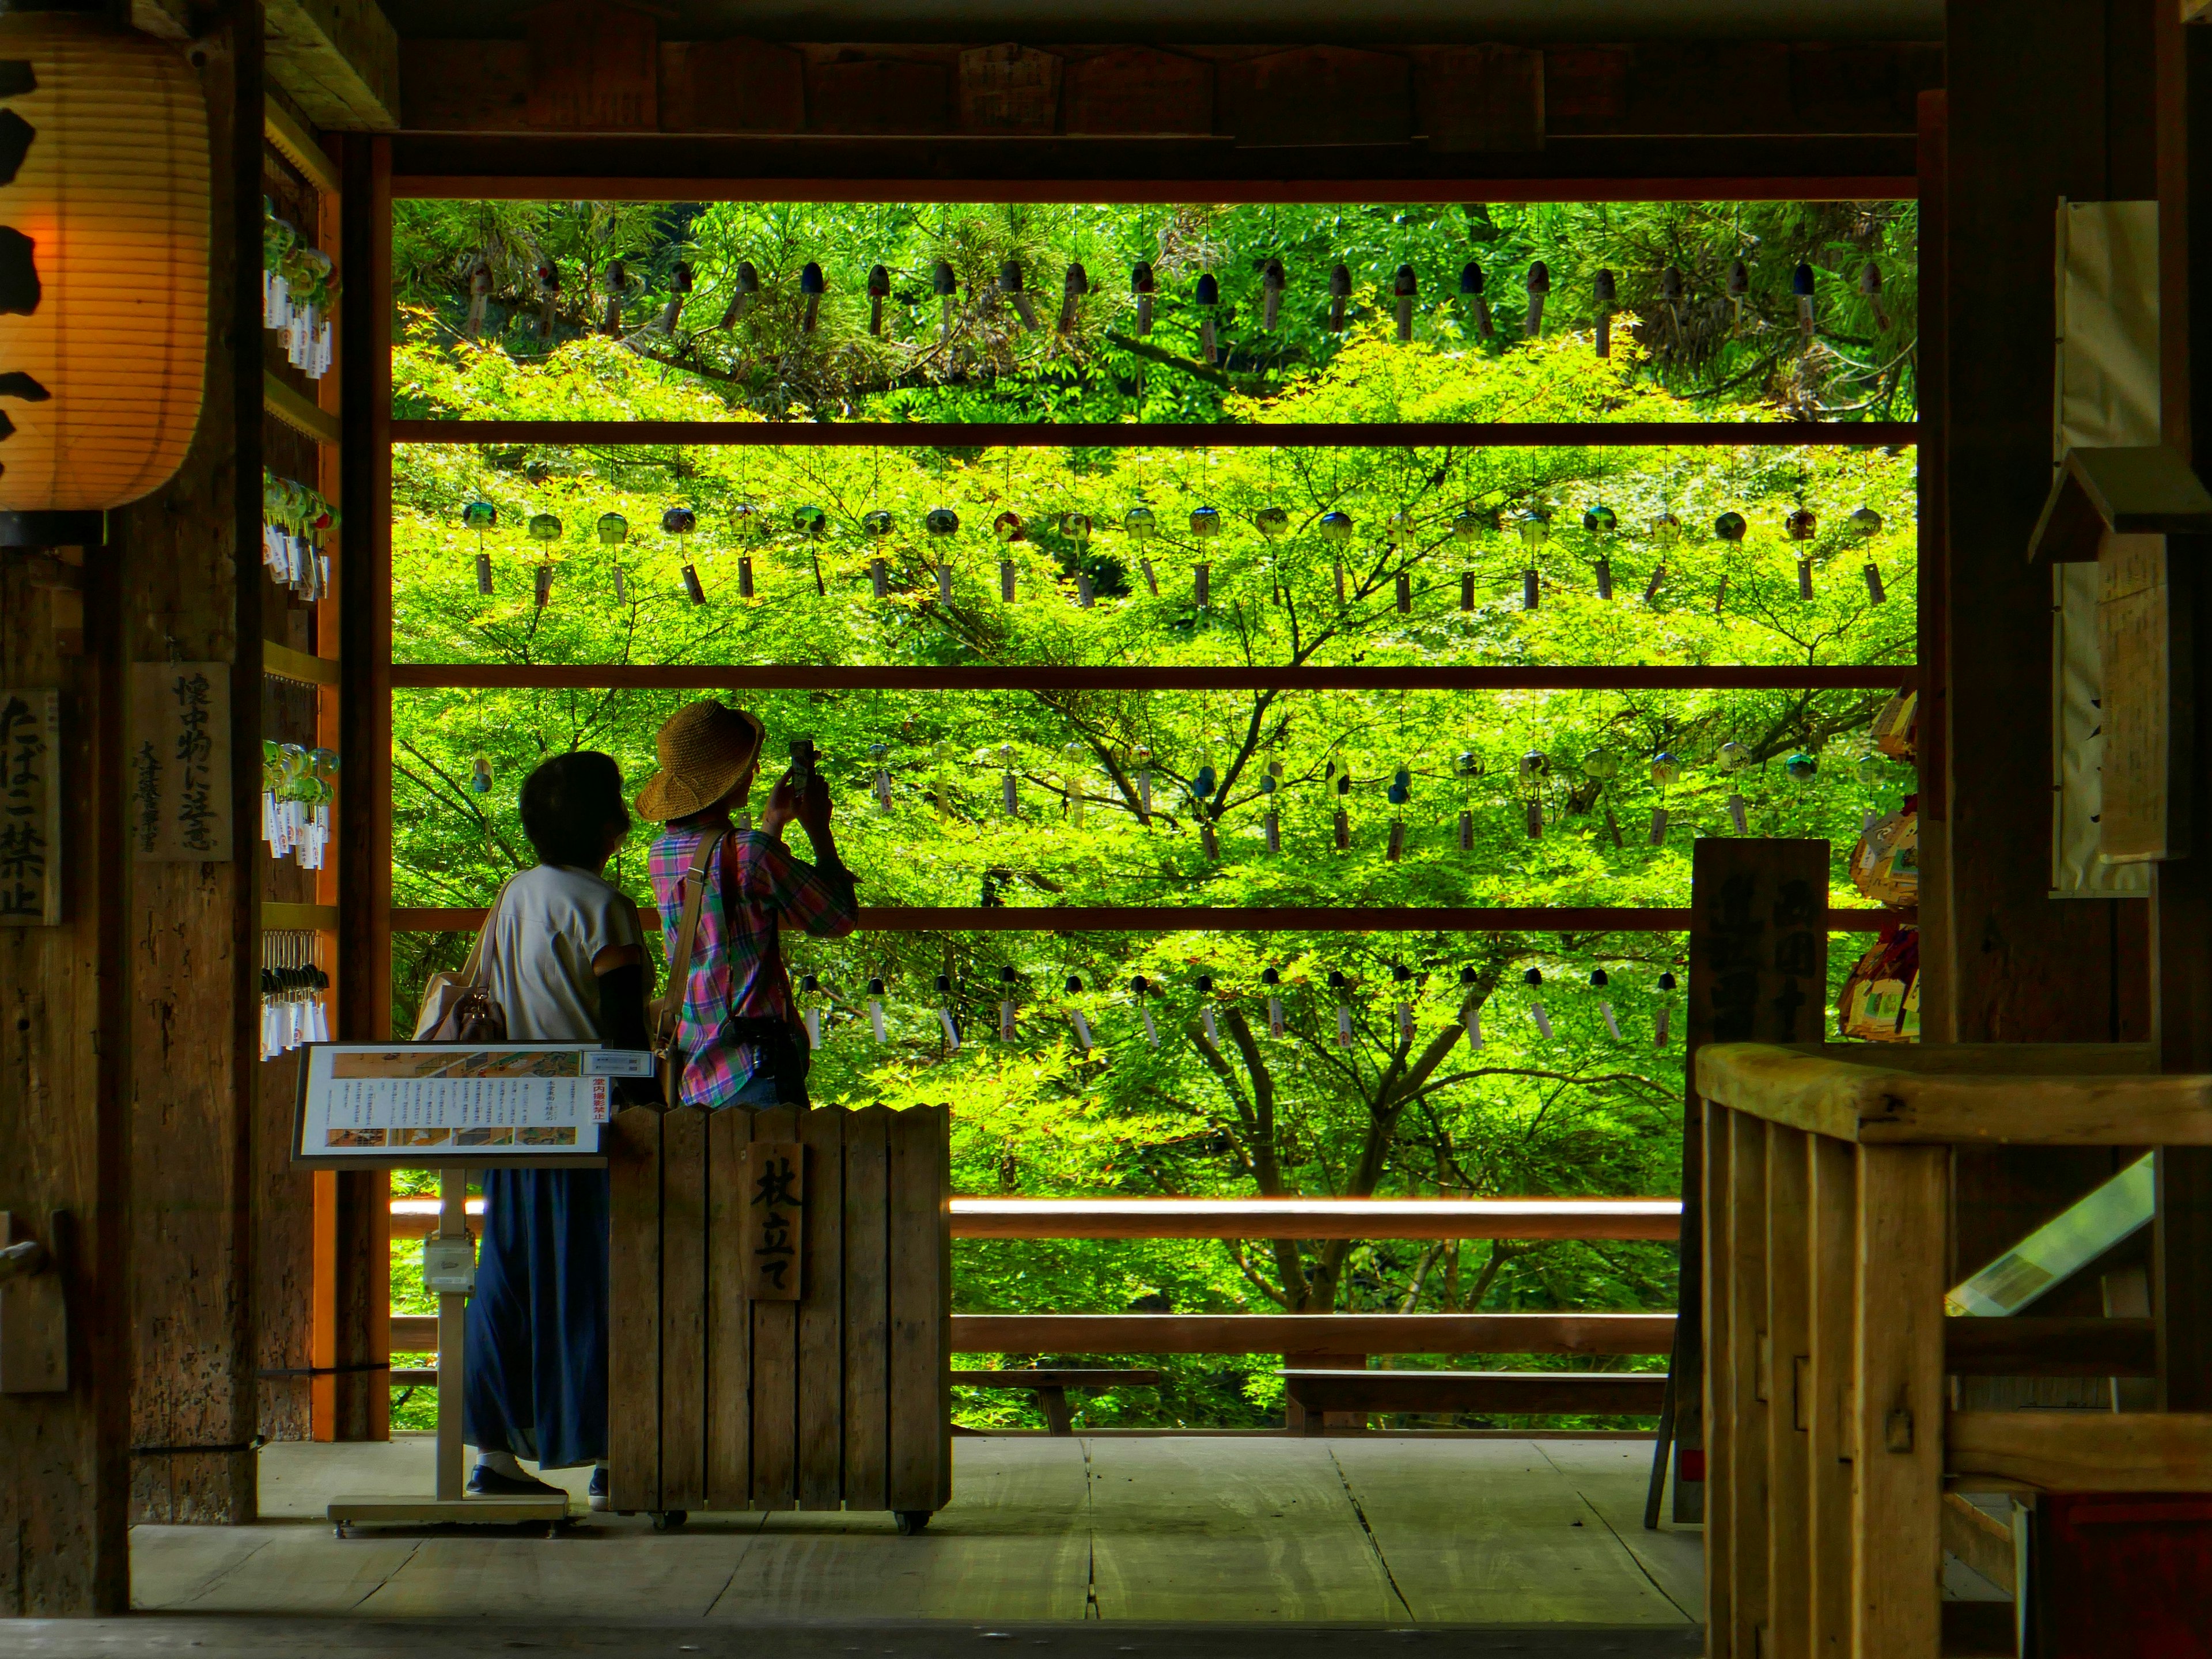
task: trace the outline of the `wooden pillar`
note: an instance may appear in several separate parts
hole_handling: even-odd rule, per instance
[[[392,1036],[390,944],[391,830],[389,451],[390,169],[388,141],[356,133],[341,140],[343,242],[350,261],[338,319],[342,404],[339,645],[342,701],[340,747],[347,783],[340,790],[338,1030],[348,1039],[374,1039]],[[389,1178],[382,1170],[338,1173],[334,1231],[336,1353],[342,1366],[389,1360],[390,1256]],[[340,1441],[388,1438],[390,1389],[382,1372],[349,1370],[336,1379],[334,1434]]]
[[[246,3],[191,49],[209,94],[212,194],[208,366],[199,425],[179,475],[160,492],[112,515],[124,662],[205,661],[231,665],[232,848],[226,862],[135,862],[127,873],[121,960],[131,1061],[124,1101],[130,1160],[129,1260],[132,1276],[131,1493],[134,1519],[240,1522],[254,1518],[257,1389],[251,1316],[251,1115],[258,1088],[258,921],[255,876],[262,661],[259,573],[261,431],[260,197],[263,103],[260,4]]]

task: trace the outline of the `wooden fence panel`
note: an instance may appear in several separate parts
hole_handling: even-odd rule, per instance
[[[609,1358],[611,1504],[621,1511],[659,1509],[659,1327],[660,1280],[659,1241],[661,1115],[650,1108],[633,1107],[615,1115],[607,1134],[611,1222],[610,1352]]]
[[[767,1510],[792,1509],[797,1503],[797,1302],[757,1300],[752,1303],[752,1508]],[[797,1112],[781,1108],[750,1113],[752,1143],[788,1143],[797,1139]],[[741,1201],[750,1206],[760,1172],[749,1159]]]
[[[836,1510],[842,1502],[843,1267],[842,1119],[848,1115],[832,1108],[799,1112],[799,1135],[805,1148],[805,1200],[800,1215],[805,1260],[805,1294],[798,1310],[798,1502],[803,1509]]]
[[[1709,1100],[1704,1103],[1702,1237],[1705,1318],[1703,1323],[1706,1363],[1702,1368],[1706,1469],[1705,1516],[1709,1547],[1703,1552],[1708,1659],[1734,1659],[1732,1583],[1729,1557],[1719,1540],[1732,1537],[1736,1524],[1735,1465],[1739,1438],[1731,1371],[1726,1364],[1735,1302],[1730,1234],[1729,1176],[1731,1136],[1739,1120],[1728,1109]]]
[[[707,1500],[705,1467],[707,1389],[708,1113],[685,1105],[666,1112],[662,1120],[662,1192],[660,1312],[661,1357],[659,1401],[661,1480],[660,1509],[703,1509]]]
[[[1736,1659],[1763,1659],[1761,1631],[1769,1615],[1766,1539],[1769,1510],[1767,1348],[1766,1306],[1765,1139],[1769,1125],[1739,1113],[1730,1126],[1729,1178],[1730,1302],[1728,1353],[1735,1430],[1729,1569],[1731,1584],[1731,1641]]]
[[[750,1304],[745,1297],[742,1248],[747,1150],[752,1115],[744,1109],[725,1109],[711,1114],[708,1127],[708,1269],[706,1277],[708,1391],[706,1402],[706,1479],[708,1508],[743,1510],[750,1507],[751,1387]]]
[[[949,1111],[943,1108],[917,1109],[894,1113],[890,1131],[890,1285],[889,1504],[895,1510],[935,1510],[950,1499],[949,1270]]]
[[[1811,1534],[1808,1415],[1810,1407],[1810,1302],[1809,1134],[1771,1123],[1766,1127],[1766,1228],[1767,1465],[1771,1486],[1767,1533],[1768,1638],[1761,1659],[1807,1659],[1812,1650],[1808,1564]]]
[[[847,1506],[857,1510],[889,1509],[887,1479],[889,1421],[889,1127],[893,1114],[879,1105],[843,1115],[844,1167],[843,1216],[845,1340],[843,1401],[844,1477]]]
[[[1810,1267],[1814,1289],[1808,1337],[1810,1362],[1808,1393],[1809,1499],[1812,1516],[1809,1595],[1813,1652],[1820,1659],[1847,1659],[1851,1641],[1852,1445],[1847,1406],[1855,1345],[1857,1203],[1856,1151],[1846,1142],[1816,1134],[1810,1139]]]

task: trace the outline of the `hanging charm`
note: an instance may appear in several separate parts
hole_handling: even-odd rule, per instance
[[[1150,824],[1153,809],[1152,751],[1148,745],[1139,744],[1131,751],[1131,759],[1137,770],[1136,778],[1139,823]]]
[[[1081,300],[1091,291],[1087,274],[1080,262],[1073,262],[1069,265],[1064,279],[1063,303],[1057,322],[1058,331],[1064,336],[1073,331],[1079,319]]]
[[[889,275],[885,267],[878,263],[872,266],[866,280],[866,289],[870,303],[869,334],[878,338],[882,335],[884,301],[890,295],[890,287]]]
[[[1745,263],[1740,259],[1732,263],[1727,280],[1727,293],[1731,315],[1731,337],[1741,330],[1743,311],[1749,289],[1748,270]]]
[[[1792,284],[1802,337],[1808,343],[1814,339],[1815,330],[1814,297],[1815,294],[1815,273],[1808,261],[1799,261],[1793,272]]]
[[[695,279],[692,267],[686,262],[678,262],[672,272],[670,296],[653,328],[663,336],[674,336],[679,325],[683,306],[694,289]]]
[[[1157,1025],[1146,1000],[1151,987],[1149,979],[1140,975],[1133,977],[1130,987],[1134,1002],[1141,1020],[1148,1045],[1156,1050],[1161,1046]]]
[[[873,783],[874,792],[882,812],[888,813],[892,810],[892,781],[887,763],[889,747],[888,744],[878,743],[869,745],[868,754],[875,764]]]
[[[1863,574],[1870,603],[1875,605],[1886,604],[1886,592],[1878,567],[1870,562],[1864,566]]]
[[[536,294],[539,302],[539,330],[541,343],[550,348],[554,341],[560,289],[560,280],[557,267],[550,259],[538,264],[535,274]]]
[[[1395,1005],[1395,1019],[1401,1043],[1410,1048],[1418,1031],[1411,1003],[1403,1000],[1408,994],[1402,988],[1411,982],[1413,975],[1401,963],[1393,967],[1393,981],[1400,988],[1400,1000]]]
[[[1017,778],[1013,767],[1013,751],[1011,745],[1002,745],[1000,750],[1002,767],[1002,800],[1005,815],[1010,817],[1019,817],[1019,808]]]
[[[603,274],[601,286],[605,302],[602,316],[601,331],[605,337],[618,337],[623,332],[622,310],[628,295],[629,276],[623,261],[618,258],[611,260]]]
[[[1550,292],[1551,280],[1547,266],[1543,261],[1535,261],[1530,267],[1525,279],[1527,306],[1524,336],[1528,338],[1537,337],[1540,333],[1545,301]]]
[[[1460,277],[1459,290],[1462,303],[1471,307],[1476,319],[1479,334],[1485,339],[1492,338],[1494,333],[1493,322],[1485,294],[1484,275],[1479,263],[1470,261],[1464,265]]]
[[[1095,1047],[1091,1032],[1082,1009],[1071,1003],[1068,1011],[1072,1027],[1079,1050],[1088,1054]],[[1067,994],[1072,998],[1084,994],[1084,984],[1079,976],[1071,975],[1066,978],[1065,988]]]
[[[1411,264],[1401,264],[1394,277],[1393,290],[1395,311],[1397,343],[1409,343],[1412,340],[1413,312],[1418,287],[1416,273]]]
[[[471,267],[469,276],[470,297],[463,332],[465,337],[473,341],[479,338],[487,321],[489,299],[493,284],[491,267],[487,258],[479,256]]]
[[[1398,861],[1402,858],[1406,840],[1406,828],[1401,810],[1410,801],[1411,771],[1402,766],[1395,772],[1392,781],[1387,790],[1387,800],[1395,810],[1389,833],[1386,857],[1389,861]]]
[[[1891,325],[1891,321],[1882,305],[1882,278],[1879,265],[1869,260],[1862,267],[1857,282],[1858,291],[1871,309],[1877,332],[1887,332]]]
[[[1201,1000],[1199,1012],[1204,1039],[1210,1047],[1219,1052],[1222,1046],[1213,1009],[1209,1002]],[[1197,978],[1196,988],[1199,995],[1202,1000],[1212,997],[1214,988],[1214,981],[1210,975],[1201,974]]]
[[[1618,296],[1615,276],[1610,270],[1600,269],[1594,278],[1594,296],[1596,311],[1595,324],[1595,355],[1602,360],[1610,356],[1612,312]]]
[[[1335,777],[1334,785],[1339,801],[1334,817],[1334,844],[1338,851],[1348,851],[1351,842],[1351,829],[1348,811],[1348,800],[1352,787],[1352,776],[1348,768]]]
[[[1259,786],[1267,804],[1262,823],[1265,848],[1271,854],[1279,854],[1281,849],[1279,811],[1275,799],[1282,783],[1283,763],[1279,759],[1270,758],[1263,769]]]
[[[1676,988],[1675,977],[1669,972],[1662,972],[1656,984],[1665,998],[1658,1005],[1655,1015],[1654,1047],[1657,1049],[1665,1049],[1669,1044],[1669,1019],[1672,994]]]
[[[1281,301],[1286,284],[1286,271],[1281,259],[1271,258],[1264,263],[1261,272],[1262,307],[1262,328],[1271,332],[1277,328]]]
[[[1035,331],[1039,325],[1034,307],[1024,289],[1024,276],[1019,263],[1016,259],[1009,258],[1001,263],[997,285],[1000,295],[1011,302],[1025,330]]]
[[[879,977],[873,977],[868,981],[868,1012],[874,1040],[879,1046],[888,1042],[887,1029],[881,1000],[885,992],[884,981]]]
[[[1352,1011],[1348,1000],[1350,987],[1347,978],[1340,970],[1330,970],[1328,983],[1337,998],[1336,1009],[1337,1037],[1340,1046],[1348,1048],[1353,1046],[1355,1038]]]
[[[1543,1040],[1552,1041],[1554,1035],[1547,1010],[1536,995],[1542,984],[1542,975],[1538,969],[1532,967],[1523,975],[1524,983],[1530,988],[1529,1013]]]
[[[940,974],[936,976],[935,986],[939,997],[937,1012],[945,1039],[947,1054],[957,1053],[961,1046],[960,1030],[951,1007],[952,982],[949,975]]]
[[[810,261],[804,266],[800,274],[799,286],[803,301],[801,332],[812,333],[816,330],[821,301],[826,291],[826,283],[822,269],[817,263]]]
[[[1459,816],[1458,848],[1462,852],[1473,852],[1474,844],[1474,818],[1473,799],[1475,783],[1482,770],[1482,761],[1478,752],[1471,750],[1461,752],[1455,758],[1455,769],[1462,785],[1462,807]]]
[[[1209,271],[1198,276],[1195,287],[1195,302],[1200,310],[1200,329],[1201,357],[1206,365],[1213,366],[1219,362],[1219,356],[1216,331],[1216,315],[1219,301],[1218,283]]]
[[[1131,288],[1134,297],[1137,319],[1137,333],[1140,336],[1149,335],[1152,325],[1154,296],[1157,286],[1151,263],[1139,261],[1132,268]]]
[[[1000,1038],[1003,1042],[1011,1043],[1016,1040],[1018,1005],[1015,994],[1018,975],[1012,965],[1001,969],[1000,977],[1003,988],[1000,1008]]]
[[[750,261],[739,260],[733,274],[732,297],[718,327],[730,329],[743,319],[749,307],[760,293],[760,283],[757,270]]]
[[[1276,968],[1269,967],[1262,970],[1261,981],[1267,990],[1266,1005],[1268,1033],[1272,1039],[1281,1040],[1285,1036],[1286,1030],[1284,1011],[1279,994],[1280,976]]]
[[[1460,983],[1466,994],[1463,999],[1461,1018],[1471,1049],[1480,1049],[1484,1045],[1480,1014],[1479,977],[1474,969],[1467,966],[1461,972]]]
[[[1625,1042],[1625,1039],[1620,1028],[1614,1010],[1608,998],[1601,994],[1599,999],[1599,1009],[1613,1040],[1616,1043]],[[1602,993],[1608,988],[1608,977],[1601,968],[1592,971],[1589,981],[1593,990]]]
[[[953,269],[948,262],[939,259],[933,266],[932,283],[933,292],[940,299],[940,342],[949,343],[953,326],[958,283]]]
[[[1345,329],[1347,304],[1352,290],[1352,280],[1347,266],[1340,263],[1332,270],[1328,286],[1328,325],[1329,331],[1340,333]]]
[[[811,1050],[819,1050],[822,1046],[822,1013],[818,1006],[810,1005],[805,1009],[804,1020]],[[809,974],[803,976],[800,984],[801,994],[811,998],[817,993],[820,982],[815,975]]]
[[[1063,777],[1066,820],[1072,827],[1079,829],[1084,825],[1086,799],[1083,775],[1090,750],[1084,744],[1072,741],[1063,746],[1064,768]]]

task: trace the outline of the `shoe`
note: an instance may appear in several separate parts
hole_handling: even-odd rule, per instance
[[[471,1472],[466,1485],[466,1492],[473,1496],[543,1498],[564,1496],[563,1489],[527,1475],[519,1480],[501,1474],[480,1462]]]
[[[587,1487],[587,1506],[592,1511],[606,1512],[610,1507],[609,1474],[605,1465],[595,1467]]]

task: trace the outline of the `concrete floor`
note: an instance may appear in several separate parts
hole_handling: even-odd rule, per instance
[[[701,1629],[829,1620],[1053,1625],[1261,1626],[1570,1627],[1651,1637],[1589,1652],[1692,1653],[1702,1571],[1697,1530],[1643,1532],[1640,1520],[1650,1447],[1644,1440],[1444,1439],[1376,1436],[1328,1438],[994,1437],[956,1441],[955,1500],[919,1538],[896,1536],[888,1516],[833,1513],[696,1515],[685,1532],[656,1536],[643,1518],[590,1517],[561,1536],[457,1528],[372,1530],[340,1540],[321,1520],[322,1505],[338,1493],[427,1493],[432,1474],[428,1437],[404,1437],[387,1445],[270,1445],[261,1454],[264,1523],[244,1528],[140,1527],[133,1532],[134,1606],[150,1613],[368,1620],[493,1620],[566,1627],[687,1620]],[[1515,1652],[1582,1652],[1547,1643]],[[130,1621],[149,1641],[155,1621]]]

